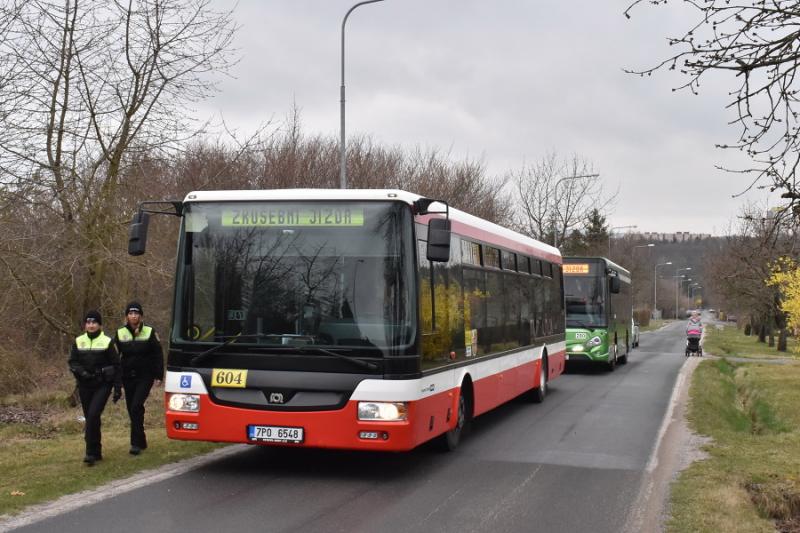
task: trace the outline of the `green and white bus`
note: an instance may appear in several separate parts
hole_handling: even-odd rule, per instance
[[[564,257],[563,267],[566,314],[566,361],[581,361],[604,364],[612,372],[618,363],[627,364],[632,338],[630,329],[632,322],[631,281],[630,272],[604,257]]]

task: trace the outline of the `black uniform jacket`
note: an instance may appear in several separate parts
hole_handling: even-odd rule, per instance
[[[122,373],[124,378],[151,378],[161,380],[164,372],[163,351],[157,335],[153,328],[141,323],[137,333],[127,324],[117,330],[115,341],[121,356]]]
[[[69,368],[78,381],[79,386],[97,386],[107,382],[119,386],[121,382],[120,360],[114,341],[100,330],[94,333],[85,333],[79,336],[73,341],[68,362]]]

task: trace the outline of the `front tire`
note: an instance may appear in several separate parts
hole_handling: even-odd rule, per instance
[[[616,343],[612,346],[613,358],[610,354],[609,359],[607,366],[607,370],[612,373],[616,368],[617,363],[618,349]]]
[[[463,384],[459,393],[458,404],[455,427],[449,430],[441,436],[439,441],[440,447],[443,451],[453,451],[457,448],[469,422],[469,406],[468,401],[464,393]]]
[[[619,362],[622,366],[628,363],[628,357],[631,350],[631,345],[629,342],[627,335],[626,336],[626,353],[624,356],[620,358]]]

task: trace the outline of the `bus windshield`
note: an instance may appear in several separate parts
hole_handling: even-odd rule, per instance
[[[584,328],[605,327],[607,323],[604,297],[605,277],[578,276],[571,275],[564,276],[566,311],[566,327],[577,327]]]
[[[360,349],[380,355],[395,354],[414,342],[416,334],[416,302],[414,287],[412,217],[409,207],[399,202],[268,202],[187,203],[185,209],[177,277],[174,337],[179,342],[223,342],[237,336],[236,345],[281,345]]]

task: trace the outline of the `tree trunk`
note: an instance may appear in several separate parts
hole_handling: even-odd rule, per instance
[[[775,322],[774,315],[770,315],[767,322],[768,326],[768,334],[769,338],[768,347],[775,347],[775,339],[774,334]]]
[[[765,343],[766,341],[767,332],[767,328],[765,323],[760,323],[759,325],[758,342]]]
[[[781,328],[779,332],[777,348],[777,351],[782,352],[787,352],[787,341],[788,333],[785,328]]]

